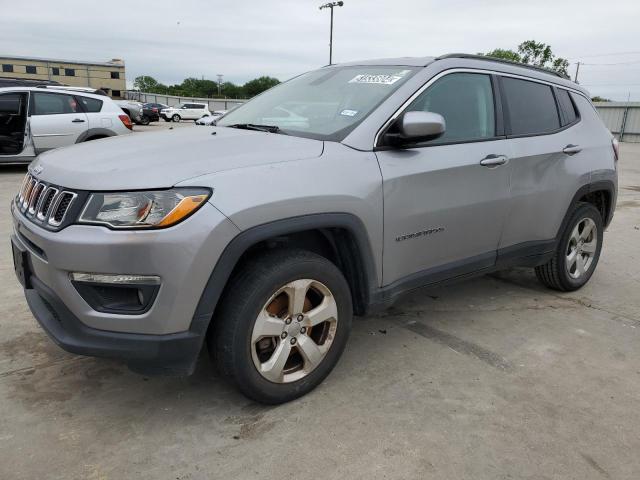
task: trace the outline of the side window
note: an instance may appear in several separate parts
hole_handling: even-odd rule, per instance
[[[438,113],[444,117],[446,124],[446,130],[444,135],[430,143],[436,143],[477,140],[495,137],[495,116],[493,92],[490,76],[485,74],[465,73],[453,73],[445,76],[437,80],[408,107],[407,111],[425,111]]]
[[[66,114],[76,113],[79,112],[79,107],[74,97],[70,95],[50,93],[33,93],[33,115],[43,115]]]
[[[75,69],[67,68],[64,69],[65,73],[65,76],[75,76]]]
[[[26,94],[22,93],[5,93],[0,95],[0,118],[3,118],[23,114],[25,103],[26,105]]]
[[[502,77],[502,83],[508,109],[511,128],[511,135],[525,135],[546,133],[560,128],[560,121],[558,111],[551,87],[547,85],[535,82],[507,77]]]
[[[556,90],[558,103],[562,112],[563,116],[562,123],[563,126],[574,123],[577,118],[577,113],[569,92],[566,90],[558,88]]]
[[[103,104],[101,100],[96,99],[87,97],[76,97],[80,102],[84,108],[85,112],[92,113],[100,112]]]

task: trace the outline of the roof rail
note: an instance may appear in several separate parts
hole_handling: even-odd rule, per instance
[[[104,90],[100,89],[96,89],[92,87],[85,87],[62,85],[56,85],[42,84],[36,86],[36,88],[51,89],[55,89],[76,92],[88,93],[106,96],[109,96]]]
[[[550,74],[565,79],[570,80],[569,76],[548,68],[531,65],[504,59],[489,56],[459,53],[454,53],[450,54],[447,54],[437,57],[436,60],[441,60],[449,58],[463,58],[496,62],[498,63],[502,63],[519,67],[526,68],[544,73]]]

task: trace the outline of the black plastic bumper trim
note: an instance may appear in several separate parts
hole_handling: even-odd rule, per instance
[[[65,350],[75,354],[119,359],[126,361],[130,369],[143,374],[188,375],[193,372],[203,343],[205,332],[188,331],[174,334],[160,335],[113,332],[95,329],[84,325],[63,303],[56,294],[33,275],[29,278],[33,289],[25,289],[25,295],[31,311],[42,327],[55,343]]]

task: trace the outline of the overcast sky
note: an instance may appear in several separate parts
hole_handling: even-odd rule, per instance
[[[262,74],[283,79],[328,63],[329,12],[317,10],[321,0],[175,0],[131,1],[0,0],[0,55],[4,54],[99,61],[120,58],[125,59],[129,81],[142,74],[150,75],[164,83],[177,83],[190,76],[215,79],[216,74],[225,74],[224,80],[242,83]],[[550,44],[555,54],[570,59],[572,77],[578,60],[586,63],[580,69],[579,81],[594,94],[620,100],[640,100],[640,0],[528,0],[387,0],[345,0],[345,5],[335,11],[334,62],[380,57],[437,55],[452,52],[478,53],[497,48],[515,48],[522,40],[533,39]]]

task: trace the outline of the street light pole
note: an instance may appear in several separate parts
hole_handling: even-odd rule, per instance
[[[331,9],[330,10],[330,32],[329,53],[329,65],[333,64],[332,63],[332,45],[333,29],[334,7],[341,7],[345,4],[343,1],[334,1],[336,2],[331,2],[324,4],[319,7],[320,10],[327,8]]]
[[[218,82],[218,94],[220,97],[221,93],[221,86],[223,75],[221,74],[217,74]]]

